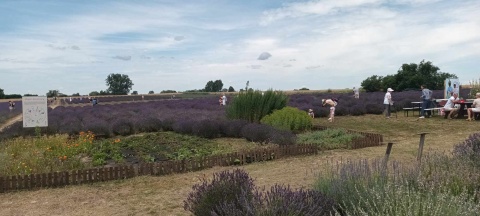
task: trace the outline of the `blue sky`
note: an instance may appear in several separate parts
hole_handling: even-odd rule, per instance
[[[351,88],[370,76],[395,74],[403,63],[418,63],[424,59],[430,61],[444,72],[456,74],[463,84],[480,77],[480,0],[449,1],[431,0],[333,0],[299,1],[248,0],[236,1],[138,1],[10,0],[0,0],[0,87],[8,94],[36,94],[43,95],[51,89],[67,94],[79,93],[85,94],[106,89],[105,78],[112,73],[128,74],[134,84],[133,89],[143,94],[149,91],[174,90],[180,91],[203,88],[208,81],[221,79],[225,87],[244,88],[247,80],[254,89],[269,89],[289,90],[305,87],[312,89],[329,89]]]

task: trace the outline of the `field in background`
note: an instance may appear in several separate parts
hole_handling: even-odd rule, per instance
[[[127,180],[61,188],[0,194],[0,215],[155,215],[190,215],[183,208],[183,201],[191,190],[192,185],[199,182],[200,177],[211,177],[214,172],[237,167],[216,167],[202,171],[158,177],[141,177]],[[416,162],[417,151],[419,142],[419,132],[428,132],[425,142],[424,154],[435,151],[446,152],[450,151],[454,145],[463,141],[471,134],[478,131],[479,121],[467,122],[463,120],[448,120],[438,117],[420,120],[416,117],[404,117],[401,113],[398,118],[386,119],[381,115],[347,116],[339,116],[335,118],[336,122],[327,124],[326,118],[315,118],[315,125],[338,127],[367,132],[371,132],[384,134],[384,140],[395,142],[390,159],[409,163]],[[317,174],[331,165],[345,160],[370,159],[384,157],[386,146],[380,146],[354,150],[336,150],[326,151],[314,156],[289,158],[281,160],[248,165],[239,167],[246,170],[256,180],[256,184],[260,186],[269,186],[277,183],[290,185],[296,188],[310,188]]]

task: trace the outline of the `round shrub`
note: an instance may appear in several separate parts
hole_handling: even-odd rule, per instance
[[[184,134],[192,134],[192,126],[194,123],[193,121],[189,120],[180,120],[174,123],[173,123],[172,127],[174,132]]]
[[[117,120],[112,123],[112,130],[113,134],[118,135],[120,135],[124,136],[134,134],[134,125],[131,121],[127,119],[122,118]]]
[[[249,141],[263,143],[269,143],[270,133],[275,129],[268,125],[253,123],[245,125],[242,129],[242,137]]]
[[[144,118],[139,118],[135,121],[134,125],[138,133],[139,132],[154,132],[161,131],[162,129],[162,122],[160,119],[153,117],[142,117]]]
[[[269,135],[269,139],[272,143],[280,145],[292,145],[296,143],[296,136],[293,132],[289,131],[279,130],[272,130]]]
[[[227,137],[233,137],[238,138],[242,137],[242,133],[241,132],[244,126],[248,124],[249,123],[245,120],[232,120],[228,121],[225,121],[222,125],[222,133]]]
[[[286,107],[282,109],[274,111],[273,113],[262,118],[261,123],[265,124],[270,125],[278,129],[284,130],[288,130],[298,132],[306,130],[312,128],[312,118],[305,112],[296,108],[292,107]]]
[[[219,123],[211,120],[203,120],[193,124],[192,129],[192,134],[197,136],[206,138],[210,139],[218,137],[220,134],[220,127]]]
[[[243,200],[239,200],[238,197],[240,194],[244,194],[251,199],[254,188],[253,180],[244,170],[236,169],[231,172],[227,170],[219,173],[214,173],[213,180],[210,182],[204,178],[201,184],[197,184],[193,186],[193,190],[184,202],[184,209],[193,213],[193,215],[201,216],[220,215],[225,215],[218,211],[222,204],[227,204],[232,205],[238,208],[247,207],[245,201],[250,204],[250,201]],[[247,209],[240,209],[246,213]]]

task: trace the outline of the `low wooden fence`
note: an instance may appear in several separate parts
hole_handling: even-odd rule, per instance
[[[352,149],[356,149],[368,147],[378,146],[382,145],[383,141],[383,135],[379,134],[362,132],[345,129],[341,129],[346,131],[346,133],[351,134],[357,134],[362,135],[362,137],[353,139],[351,145]],[[314,125],[313,130],[319,130],[334,129],[329,127],[321,126],[315,126]]]
[[[132,178],[136,176],[149,175],[166,175],[174,173],[183,173],[191,171],[196,171],[217,166],[222,166],[241,165],[249,163],[279,159],[291,156],[317,154],[317,147],[313,145],[292,145],[266,149],[208,157],[190,160],[172,161],[167,161],[134,165],[130,165],[100,168],[95,168],[83,170],[68,171],[38,174],[22,175],[4,177],[0,176],[0,193],[11,191],[40,188],[83,184],[122,179]]]

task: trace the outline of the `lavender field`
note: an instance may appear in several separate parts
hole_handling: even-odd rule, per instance
[[[243,137],[248,132],[241,132],[247,122],[227,119],[225,112],[226,106],[219,106],[216,96],[202,97],[203,98],[149,101],[142,103],[131,102],[112,105],[107,104],[94,106],[76,107],[61,106],[54,109],[49,109],[49,126],[41,130],[47,134],[67,134],[74,135],[82,131],[91,131],[103,137],[109,137],[117,135],[129,135],[137,133],[159,131],[173,131],[181,133],[198,135],[209,138],[213,138],[221,136],[234,137]],[[334,97],[340,99],[336,111],[336,115],[350,115],[355,116],[367,114],[381,114],[383,110],[383,102],[384,92],[374,92],[372,93],[362,93],[359,99],[355,99],[350,93],[334,94],[329,93],[307,94],[296,94],[290,95],[288,105],[306,111],[310,108],[314,110],[316,118],[328,116],[328,108],[321,106],[321,99]],[[392,96],[395,103],[394,108],[400,110],[404,107],[410,107],[412,101],[420,101],[420,91],[408,91],[406,92],[394,92]],[[5,129],[0,135],[0,138],[10,138],[18,136],[34,135],[34,128],[22,128],[22,122],[18,122]],[[246,127],[253,131],[270,130],[263,124]],[[435,98],[443,98],[442,90],[435,90],[433,96]],[[21,103],[17,103],[17,108],[14,112],[18,115],[21,111]],[[0,112],[9,113],[7,104]],[[460,94],[466,96],[469,90],[465,88]],[[236,99],[231,97],[229,102]],[[262,134],[249,132],[255,134]]]
[[[22,102],[20,101],[15,101],[15,109],[11,110],[9,108],[9,102],[7,101],[3,102],[0,102],[0,125],[4,123],[15,116],[16,116],[22,113]]]

